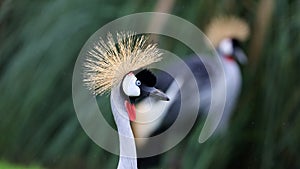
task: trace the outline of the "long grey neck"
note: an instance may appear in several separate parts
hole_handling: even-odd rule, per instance
[[[125,100],[124,96],[121,94],[120,90],[120,86],[116,86],[118,87],[113,88],[111,94],[111,107],[115,122],[117,126],[119,136],[120,148],[120,156],[119,160],[118,167],[117,169],[137,169],[136,151],[135,140],[134,142],[134,137],[130,124],[129,118],[125,108],[125,103],[124,105]]]

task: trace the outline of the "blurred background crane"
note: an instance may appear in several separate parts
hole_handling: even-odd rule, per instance
[[[181,168],[254,168],[271,169],[300,168],[299,150],[300,132],[300,104],[300,79],[298,74],[300,63],[300,50],[299,46],[300,38],[300,5],[298,0],[253,0],[239,1],[235,0],[211,1],[204,0],[118,1],[114,0],[106,1],[89,0],[84,2],[80,1],[54,0],[50,1],[26,0],[19,1],[13,0],[2,0],[0,4],[0,113],[1,117],[0,124],[1,135],[0,140],[0,169],[3,161],[11,163],[29,164],[36,163],[45,168],[116,168],[117,156],[107,152],[99,147],[89,139],[80,126],[73,108],[71,93],[72,72],[75,61],[81,48],[90,35],[106,23],[122,16],[137,12],[152,11],[168,12],[188,20],[202,29],[215,15],[226,14],[240,16],[250,24],[252,37],[242,46],[249,55],[249,63],[243,70],[244,79],[241,96],[235,113],[230,122],[229,132],[221,139],[217,137],[210,139],[203,144],[198,144],[197,139],[202,126],[201,124],[178,145],[171,150],[163,154],[163,160],[158,168],[167,168],[171,165],[175,165],[173,158],[177,154],[182,154],[180,161]],[[166,37],[159,37],[159,47],[171,51],[179,56],[185,56],[192,51],[176,40]],[[100,104],[108,104],[109,100],[105,98],[100,98]],[[108,121],[112,122],[112,115],[104,115]]]
[[[220,122],[217,127],[217,133],[225,134],[229,125],[230,118],[235,107],[238,101],[242,83],[242,76],[240,70],[239,64],[244,65],[247,61],[247,57],[241,48],[240,44],[247,40],[250,31],[247,23],[241,19],[234,16],[220,16],[212,19],[206,27],[206,34],[216,49],[221,65],[215,60],[202,54],[188,56],[183,59],[189,70],[180,69],[181,63],[174,61],[164,69],[167,73],[163,72],[157,73],[158,81],[157,79],[156,87],[163,90],[169,97],[174,95],[163,109],[161,105],[162,102],[147,98],[137,104],[137,108],[141,113],[137,113],[137,122],[131,122],[135,137],[140,138],[147,138],[161,134],[170,128],[178,118],[179,111],[185,103],[185,110],[181,110],[186,119],[181,126],[187,126],[194,117],[192,112],[195,108],[199,111],[197,120],[206,118],[210,110],[211,106],[218,106],[224,104],[224,108]],[[141,158],[138,162],[141,166],[145,166],[145,163],[152,165],[159,163],[159,157]],[[137,147],[142,150],[153,149],[153,146],[159,147],[157,145],[147,145],[147,140],[137,141]],[[176,81],[180,86],[180,91],[175,89],[174,93],[168,94]],[[223,87],[226,87],[226,100],[223,99],[223,93],[218,91],[224,90]],[[196,81],[198,88],[193,88],[193,78]],[[219,72],[220,68],[224,68],[224,75]],[[167,138],[163,138],[160,144],[163,145]],[[150,101],[152,110],[147,107]],[[213,80],[215,84],[213,89],[211,84]],[[211,92],[216,92],[216,95],[213,97]],[[194,76],[189,76],[190,70]],[[160,113],[159,117],[153,118],[149,116],[158,116]],[[148,119],[148,121],[143,123],[143,119]],[[194,98],[200,96],[200,100]],[[213,124],[208,127],[213,128]],[[210,68],[210,74],[207,72]],[[214,100],[214,105],[211,104]],[[180,94],[185,93],[184,96]],[[183,103],[182,100],[186,101]]]

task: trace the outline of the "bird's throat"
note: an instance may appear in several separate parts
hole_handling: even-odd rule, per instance
[[[130,120],[131,121],[135,121],[136,117],[136,112],[135,105],[130,103],[129,101],[125,100],[125,107],[128,114],[128,116]]]

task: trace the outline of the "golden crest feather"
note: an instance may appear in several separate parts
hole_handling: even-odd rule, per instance
[[[146,45],[147,38],[143,35],[139,36],[132,32],[121,32],[117,34],[115,42],[112,34],[110,33],[107,34],[107,40],[105,41],[101,38],[99,38],[99,41],[95,43],[94,47],[88,51],[86,60],[83,65],[84,67],[83,77],[84,77],[83,81],[93,93],[97,95],[100,94],[100,95],[110,91],[113,87],[117,86],[121,82],[125,75],[132,71],[134,71],[145,67],[153,63],[161,60],[161,56],[162,54],[158,48],[157,49],[157,44],[150,44]]]
[[[234,16],[222,16],[224,17],[219,17],[211,21],[209,25],[207,26],[206,31],[205,30],[207,36],[213,44],[215,47],[219,44],[222,39],[227,38],[233,38],[238,40],[242,42],[246,40],[248,40],[247,39],[249,35],[249,28],[248,24],[244,21]]]

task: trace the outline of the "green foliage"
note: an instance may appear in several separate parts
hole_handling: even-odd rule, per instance
[[[77,0],[70,1],[64,0],[41,1],[35,0],[5,0],[0,3],[0,88],[1,93],[0,102],[0,129],[1,133],[0,142],[0,156],[13,161],[25,163],[36,161],[50,168],[116,168],[118,157],[103,150],[90,140],[80,126],[73,108],[71,92],[72,73],[74,64],[81,48],[90,35],[102,26],[119,17],[136,12],[153,11],[156,1],[118,1],[114,0],[106,1],[89,0],[84,2]],[[284,1],[276,0],[270,27],[267,31],[264,44],[258,60],[243,68],[244,80],[243,91],[229,129],[226,135],[213,137],[204,144],[198,144],[197,139],[202,125],[198,125],[182,143],[163,155],[162,167],[166,168],[176,160],[184,168],[256,168],[269,169],[300,168],[299,150],[300,132],[300,80],[299,76],[300,56],[300,33],[300,18],[299,1],[295,0]],[[211,18],[220,14],[234,14],[245,18],[249,21],[251,28],[255,27],[256,12],[258,4],[256,0],[250,1],[224,0],[218,1],[190,0],[192,1],[177,0],[171,13],[184,18],[202,28],[206,25]],[[187,53],[187,49],[183,48],[181,44],[170,41],[167,47],[172,52],[182,55]],[[249,54],[251,47],[248,42],[244,47]],[[9,164],[0,164],[0,168],[9,168]],[[112,116],[106,116],[107,120],[112,121]]]
[[[25,166],[15,165],[5,162],[0,162],[0,168],[3,169],[42,169],[41,167],[37,166]]]

